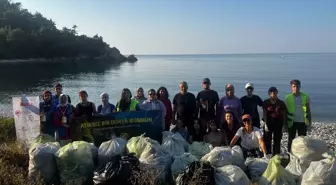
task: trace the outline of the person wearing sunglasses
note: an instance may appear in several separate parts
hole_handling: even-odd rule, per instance
[[[216,111],[218,107],[217,107],[219,103],[219,98],[218,93],[214,90],[210,89],[211,83],[209,78],[204,78],[202,82],[202,85],[204,89],[198,93],[196,98],[198,111],[199,115],[198,115],[202,122],[208,122],[211,120],[216,118]]]
[[[243,112],[242,109],[241,100],[234,95],[235,91],[235,89],[233,85],[231,84],[227,84],[225,88],[226,96],[222,97],[220,101],[220,106],[223,112],[222,116],[223,115],[224,115],[226,111],[230,111],[234,113],[234,115],[238,120],[240,125],[238,126],[241,126],[241,117]]]
[[[250,115],[246,114],[242,116],[243,126],[238,130],[236,134],[233,138],[230,144],[231,148],[235,145],[239,138],[241,139],[241,145],[243,152],[243,154],[245,158],[249,157],[260,158],[264,157],[267,158],[267,154],[265,145],[264,140],[263,140],[261,131],[256,127],[252,127],[252,119]],[[260,151],[260,147],[261,149],[263,151]]]
[[[154,89],[150,89],[148,92],[148,99],[144,101],[141,107],[142,110],[147,110],[145,111],[154,110],[159,110],[162,114],[162,125],[163,125],[162,129],[164,130],[165,128],[165,124],[166,108],[164,104],[159,100],[157,99],[157,95],[155,90]]]
[[[54,107],[58,107],[57,106],[59,103],[59,98],[62,93],[63,95],[62,91],[63,89],[61,84],[59,83],[58,83],[54,85],[54,90],[55,94],[52,97],[52,99]],[[70,103],[71,105],[71,100],[69,96],[67,95],[69,105]]]
[[[243,113],[243,114],[247,114],[251,115],[252,119],[252,125],[260,129],[260,117],[258,111],[258,106],[261,107],[263,106],[263,102],[261,98],[258,96],[253,94],[254,89],[254,85],[251,83],[247,83],[245,86],[245,88],[247,95],[243,96],[240,100],[242,105]]]

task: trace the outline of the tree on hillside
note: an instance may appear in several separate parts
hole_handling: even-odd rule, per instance
[[[45,58],[49,59],[60,58],[91,58],[104,56],[108,56],[111,50],[108,44],[106,44],[101,36],[96,35],[92,38],[85,35],[78,35],[77,28],[78,30],[77,24],[70,28],[65,27],[60,30],[55,27],[55,22],[50,19],[45,18],[42,14],[37,12],[33,14],[28,11],[29,10],[21,8],[21,3],[14,3],[8,0],[0,0],[0,59],[16,59],[39,58]]]

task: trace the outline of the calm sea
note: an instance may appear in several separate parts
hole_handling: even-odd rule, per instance
[[[116,103],[120,95],[121,88],[129,87],[135,93],[136,87],[142,86],[146,91],[151,88],[156,89],[161,86],[166,86],[171,94],[170,99],[179,91],[178,86],[179,82],[183,80],[188,82],[190,92],[197,94],[202,89],[201,82],[204,77],[210,78],[212,82],[212,88],[218,91],[220,96],[224,96],[224,88],[227,83],[233,83],[236,88],[236,94],[239,98],[244,95],[244,83],[251,82],[255,87],[255,93],[264,99],[268,97],[267,91],[270,86],[277,86],[280,99],[284,99],[285,94],[290,92],[289,80],[296,78],[302,81],[302,91],[307,92],[311,97],[311,101],[314,121],[331,122],[336,122],[334,115],[336,108],[336,100],[335,96],[336,86],[336,54],[234,54],[232,55],[184,55],[138,56],[139,61],[135,63],[125,63],[120,65],[96,64],[95,63],[69,66],[62,64],[0,64],[0,108],[10,114],[12,108],[11,103],[11,96],[24,94],[29,95],[39,95],[45,89],[51,89],[54,83],[59,82],[64,85],[64,92],[69,95],[75,104],[79,101],[78,94],[79,90],[86,90],[89,94],[89,99],[98,104],[100,93],[105,92],[110,94],[111,102]]]

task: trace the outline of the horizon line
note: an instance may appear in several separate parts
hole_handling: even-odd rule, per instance
[[[269,54],[336,54],[336,52],[282,52],[276,53],[270,52],[272,53],[214,53],[192,54],[188,53],[184,54],[179,53],[179,54],[146,54],[134,54],[132,55],[139,56],[164,56],[173,55],[177,56],[190,55],[252,55]],[[127,54],[130,55],[132,54]]]

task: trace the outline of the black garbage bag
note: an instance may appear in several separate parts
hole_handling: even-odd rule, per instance
[[[183,173],[178,176],[176,180],[176,185],[214,185],[215,183],[215,171],[213,167],[211,166],[209,162],[203,162],[195,161],[190,164]]]
[[[114,184],[129,185],[133,185],[131,176],[132,177],[135,173],[140,173],[139,160],[133,155],[135,154],[129,154],[125,156],[117,155],[115,156],[105,165],[100,166],[94,173],[93,181],[95,185],[105,185]]]

